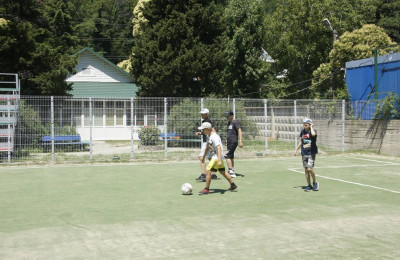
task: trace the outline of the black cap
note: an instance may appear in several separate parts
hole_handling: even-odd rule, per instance
[[[235,115],[234,114],[232,111],[228,111],[223,114],[226,116],[226,117],[231,115]]]

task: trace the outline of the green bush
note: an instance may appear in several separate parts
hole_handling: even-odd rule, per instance
[[[376,107],[375,115],[375,119],[384,120],[392,119],[396,119],[400,118],[400,100],[399,95],[393,92],[391,92],[382,100],[380,100]]]
[[[149,127],[145,126],[140,130],[139,134],[139,138],[140,138],[143,145],[156,145],[159,141],[159,136],[161,132],[157,127]]]
[[[200,109],[201,105],[200,101],[196,101],[188,98],[173,106],[170,112],[168,124],[168,132],[174,132],[183,135],[191,136],[195,139],[194,133],[198,131],[201,121]],[[210,118],[213,123],[214,127],[223,140],[225,139],[227,129],[227,120],[224,114],[227,110],[232,110],[232,100],[231,102],[227,99],[217,99],[209,98],[204,100],[204,107],[210,109]],[[255,123],[250,120],[246,113],[244,101],[236,101],[236,118],[241,123],[242,131],[247,133],[243,135],[243,139],[247,139],[251,138],[255,135],[257,135],[257,129]]]
[[[45,126],[41,123],[41,119],[38,111],[33,107],[27,104],[22,100],[19,105],[19,115],[18,126],[20,133],[18,134],[22,137],[17,139],[17,143],[22,147],[40,144],[42,135],[46,134],[51,130],[47,130]]]

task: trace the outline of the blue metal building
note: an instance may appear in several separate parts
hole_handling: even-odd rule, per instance
[[[346,63],[346,82],[347,86],[353,106],[354,111],[354,115],[363,119],[373,119],[375,111],[376,99],[383,99],[390,91],[400,95],[400,53],[393,53],[378,57],[377,67],[378,71],[377,85],[377,89],[374,89],[375,83],[375,74],[374,57],[360,60],[351,61]]]

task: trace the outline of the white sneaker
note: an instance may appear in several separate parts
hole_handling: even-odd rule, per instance
[[[228,171],[228,172],[232,178],[235,178],[236,176],[235,172],[233,171]]]

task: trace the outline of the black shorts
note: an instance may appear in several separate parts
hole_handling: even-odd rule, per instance
[[[236,149],[238,145],[238,143],[236,142],[228,142],[227,145],[227,152],[225,156],[226,159],[234,159],[234,154]]]

